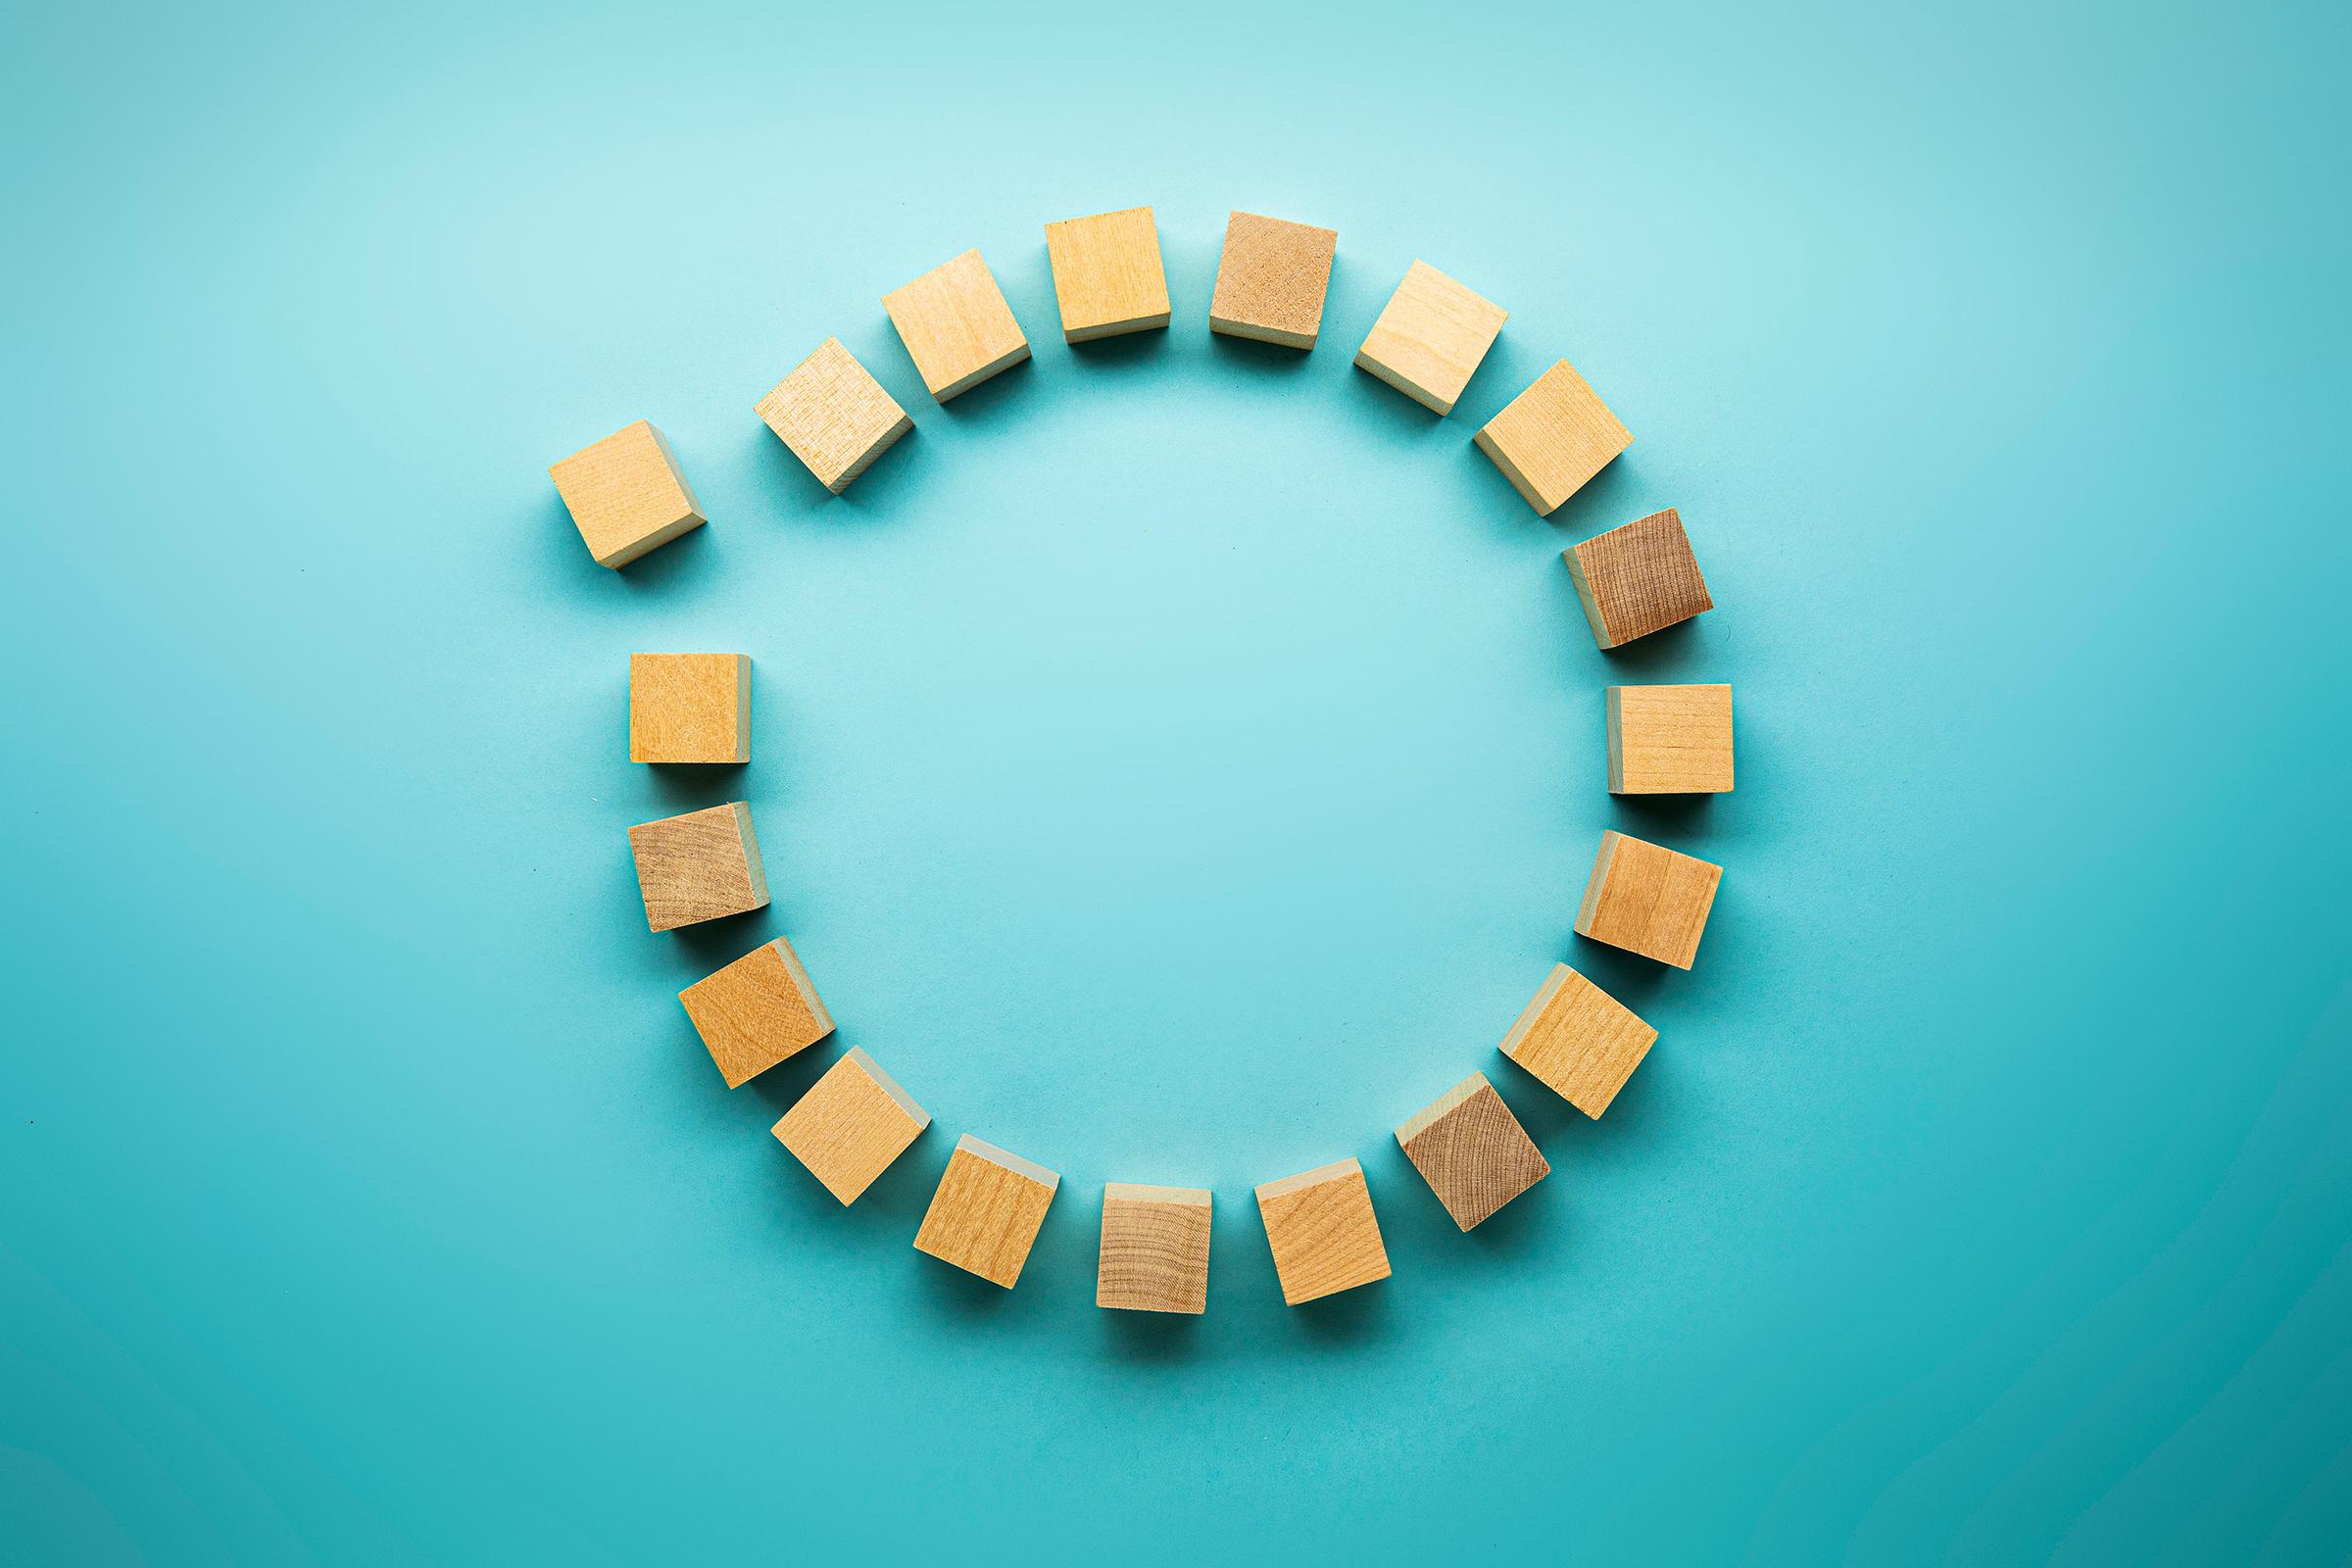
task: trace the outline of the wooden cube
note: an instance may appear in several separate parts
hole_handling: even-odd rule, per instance
[[[1603,1113],[1657,1038],[1657,1031],[1584,976],[1565,964],[1557,964],[1500,1044],[1502,1054],[1592,1118]]]
[[[1057,1174],[965,1134],[958,1142],[914,1240],[914,1248],[1007,1289],[1016,1283],[1058,1184]]]
[[[1611,793],[1632,795],[1726,793],[1734,789],[1733,709],[1732,688],[1728,684],[1614,686],[1606,688],[1607,787]]]
[[[1691,967],[1722,874],[1721,866],[1611,830],[1605,831],[1573,927],[1579,934],[1687,970]]]
[[[1397,1142],[1462,1232],[1470,1230],[1550,1173],[1550,1166],[1484,1074],[1474,1073],[1396,1130]]]
[[[978,249],[968,251],[884,297],[883,304],[932,396],[941,404],[1030,356],[1029,345]]]
[[[1714,608],[1677,511],[1670,508],[1592,538],[1563,553],[1598,647],[1608,650]]]
[[[639,653],[630,658],[630,760],[643,763],[741,763],[749,761],[751,661],[738,654],[676,654]]]
[[[755,406],[760,417],[828,490],[838,495],[880,455],[913,427],[911,419],[888,392],[837,339],[830,337]]]
[[[1112,1183],[1104,1188],[1098,1282],[1099,1307],[1195,1314],[1204,1313],[1213,1200],[1207,1190]]]
[[[706,520],[661,431],[642,419],[552,466],[549,471],[595,562],[615,569],[664,543],[702,525]]]
[[[774,1125],[772,1133],[844,1206],[855,1201],[930,1124],[930,1116],[859,1048],[851,1048]]]
[[[1071,343],[1168,325],[1171,312],[1152,210],[1149,206],[1046,224],[1045,233],[1065,340]]]
[[[770,900],[747,803],[739,802],[632,826],[628,831],[650,929],[658,932],[763,907]]]
[[[1443,416],[1449,414],[1507,318],[1508,313],[1424,262],[1416,260],[1381,314],[1356,356],[1355,364]]]
[[[1318,336],[1336,246],[1335,230],[1234,211],[1230,215],[1210,308],[1211,331],[1301,349],[1312,349]]]
[[[1390,1265],[1359,1161],[1349,1158],[1254,1189],[1286,1303],[1295,1305],[1390,1277]]]
[[[679,992],[679,999],[730,1090],[822,1039],[834,1031],[834,1022],[788,941],[779,937]]]
[[[1473,439],[1539,514],[1548,515],[1632,443],[1632,436],[1566,360],[1558,361],[1483,427]]]

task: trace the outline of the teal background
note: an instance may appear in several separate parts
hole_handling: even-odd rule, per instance
[[[16,1561],[844,1559],[2340,1562],[2352,1553],[2352,1004],[2347,995],[2343,8],[2338,6],[1093,9],[12,9],[0,57],[9,289],[5,1049],[0,1067],[0,1521]],[[1730,679],[1739,690],[1740,790],[1697,805],[1614,802],[1602,790],[1601,687],[1616,679]],[[712,522],[620,575],[592,565],[546,480],[547,464],[638,416],[664,427]],[[1729,867],[1694,972],[1618,961],[1568,930],[1597,833],[1616,824]],[[1389,1129],[1473,1068],[1493,1076],[1557,1170],[1475,1235],[1457,1235],[1398,1154]],[[842,1024],[837,1041],[725,1094],[671,993],[772,934],[790,934]],[[1102,1182],[1208,1184],[1218,1200],[1209,1313],[1182,1323],[1097,1311],[1090,1291]],[[859,1204],[840,1209],[767,1137],[767,1125],[847,1044],[867,1047],[938,1120]],[[1493,1053],[1556,958],[1615,987],[1664,1037],[1608,1117],[1588,1123]],[[974,1283],[907,1247],[955,1137],[967,1130],[1055,1167],[1064,1184],[1016,1292]],[[1368,1167],[1396,1277],[1307,1310],[1281,1306],[1250,1186],[1351,1153]],[[1630,454],[1551,520],[1537,519],[1468,443],[1475,426],[1564,353],[1638,432]],[[1211,340],[1205,307],[1229,207],[1336,225],[1342,236],[1322,345],[1308,357]],[[733,797],[752,802],[776,901],[760,914],[658,939],[643,929],[624,826]],[[1455,416],[1438,421],[1348,365],[1380,302],[1420,255],[1514,312]],[[1665,504],[1689,521],[1719,610],[1615,657],[1592,648],[1558,551]],[[1035,363],[939,410],[894,340],[878,295],[977,244],[1036,343]],[[1174,329],[1071,351],[1057,334],[1040,224],[1137,202],[1158,209]],[[757,397],[833,332],[915,414],[918,431],[836,502],[753,416]],[[755,760],[715,775],[625,761],[626,654],[741,649],[757,660]]]

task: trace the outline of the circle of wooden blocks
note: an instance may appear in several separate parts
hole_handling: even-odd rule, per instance
[[[1627,795],[1726,793],[1734,790],[1734,760],[1731,688],[1730,684],[1612,686],[1605,689],[1608,791]]]
[[[1058,1184],[1057,1174],[965,1134],[959,1139],[912,1245],[920,1250],[1007,1289],[1016,1283]]]
[[[1286,1304],[1295,1305],[1391,1277],[1391,1269],[1360,1163],[1350,1158],[1257,1187],[1255,1192]]]
[[[1576,933],[1686,970],[1691,967],[1722,874],[1721,866],[1611,830],[1605,830],[1574,925]]]
[[[1598,1119],[1657,1039],[1657,1031],[1584,976],[1565,964],[1557,964],[1501,1042],[1500,1053],[1589,1116]]]
[[[1398,1144],[1462,1232],[1467,1232],[1550,1173],[1550,1166],[1484,1074],[1474,1073],[1396,1130]]]
[[[1605,651],[1714,608],[1677,511],[1670,508],[1601,534],[1563,552],[1597,645]]]
[[[822,1039],[836,1026],[787,940],[779,937],[679,992],[679,999],[730,1090]]]
[[[747,803],[738,802],[629,827],[628,832],[650,929],[659,932],[759,908],[770,901]]]
[[[822,485],[838,495],[878,457],[913,427],[911,419],[890,394],[837,339],[830,337],[756,405],[757,413]]]
[[[929,1125],[931,1117],[859,1048],[852,1048],[773,1125],[772,1134],[844,1206],[855,1201]]]
[[[1230,215],[1210,307],[1211,331],[1305,350],[1313,348],[1318,336],[1336,246],[1336,230],[1233,211]]]
[[[1045,233],[1065,340],[1070,343],[1168,325],[1171,312],[1152,209],[1148,206],[1046,224]]]
[[[1473,439],[1539,514],[1549,515],[1632,443],[1633,437],[1565,359],[1557,362],[1484,426]]]
[[[1030,356],[1030,348],[1002,292],[977,249],[970,250],[882,298],[885,309],[935,400],[943,403]]]
[[[1416,260],[1383,310],[1356,356],[1355,364],[1442,416],[1449,414],[1507,318],[1508,313],[1422,261]]]
[[[728,654],[675,654],[642,653],[630,656],[630,761],[644,763],[741,763],[749,761],[751,662],[747,656]]]
[[[653,549],[702,525],[706,520],[661,431],[642,419],[552,466],[549,472],[595,562],[616,569]]]
[[[1211,1228],[1212,1197],[1207,1190],[1116,1183],[1104,1187],[1098,1277],[1099,1307],[1195,1314],[1204,1313]]]

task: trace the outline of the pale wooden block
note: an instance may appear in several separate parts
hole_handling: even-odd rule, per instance
[[[1211,331],[1301,349],[1312,349],[1317,341],[1336,247],[1336,230],[1233,211],[1230,215],[1210,308]]]
[[[1609,792],[1627,795],[1726,793],[1734,790],[1733,695],[1729,684],[1611,686],[1606,689],[1606,727]]]
[[[751,661],[744,655],[638,653],[630,658],[630,760],[643,763],[741,763],[749,761]]]
[[[859,1048],[852,1048],[774,1125],[772,1133],[842,1204],[853,1203],[929,1125],[931,1117]]]
[[[1391,1269],[1359,1161],[1349,1158],[1254,1189],[1287,1305],[1298,1304],[1390,1277]]]
[[[836,338],[829,337],[756,406],[760,416],[827,489],[838,495],[878,457],[912,427],[911,419],[890,394]]]
[[[1208,1190],[1112,1183],[1104,1188],[1098,1282],[1099,1307],[1195,1314],[1204,1313],[1213,1200]]]
[[[1484,1074],[1474,1073],[1396,1130],[1398,1144],[1462,1232],[1470,1230],[1550,1173],[1550,1166]]]
[[[1484,426],[1473,439],[1539,514],[1549,515],[1632,443],[1632,435],[1564,358],[1556,363]]]
[[[1579,934],[1686,970],[1691,967],[1722,874],[1721,866],[1611,830],[1605,830],[1574,926]]]
[[[1508,313],[1422,261],[1416,260],[1381,314],[1356,356],[1355,364],[1443,416],[1449,414],[1507,318]]]
[[[1065,340],[1071,343],[1168,325],[1171,312],[1152,209],[1146,207],[1047,223],[1045,233]]]
[[[663,435],[649,422],[640,420],[552,466],[549,471],[595,562],[615,569],[706,521]]]
[[[1677,510],[1670,508],[1592,538],[1563,553],[1598,647],[1606,650],[1691,617],[1714,608]]]
[[[747,803],[738,802],[629,827],[628,832],[650,929],[659,932],[765,906],[770,900]]]
[[[1058,1175],[966,1134],[958,1142],[914,1240],[914,1248],[1007,1289],[1016,1283],[1058,1184]]]
[[[1597,1118],[1604,1112],[1657,1038],[1657,1031],[1584,976],[1565,964],[1557,964],[1500,1044],[1502,1054],[1590,1117]]]
[[[932,396],[942,404],[1004,369],[1031,357],[1029,344],[978,250],[968,251],[884,297],[883,304]]]
[[[730,1090],[815,1043],[834,1031],[834,1023],[789,942],[779,937],[679,992],[679,999]]]

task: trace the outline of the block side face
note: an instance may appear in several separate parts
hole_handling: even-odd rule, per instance
[[[1573,926],[1578,935],[1594,936],[1592,926],[1600,914],[1603,902],[1609,888],[1614,857],[1624,837],[1613,830],[1604,830],[1580,905]]]
[[[1498,1048],[1505,1056],[1516,1057],[1531,1034],[1541,1022],[1562,989],[1581,978],[1565,964],[1555,963],[1539,991],[1506,1033]]]
[[[1518,472],[1521,492],[1538,512],[1548,516],[1628,447],[1633,437],[1565,360],[1556,363],[1491,420],[1483,433],[1491,439],[1490,453],[1500,465],[1507,456],[1506,473]]]
[[[1319,335],[1337,239],[1335,230],[1236,212],[1231,214],[1210,306],[1211,330],[1309,350]]]
[[[1209,1207],[1205,1203],[1105,1197],[1099,1256],[1098,1305],[1104,1308],[1197,1314],[1204,1312],[1211,1228]]]
[[[1424,262],[1415,261],[1368,334],[1357,360],[1401,389],[1407,390],[1441,413],[1449,413],[1500,330],[1508,314]]]
[[[757,405],[760,416],[819,482],[837,494],[912,425],[903,409],[838,339],[829,338]]]
[[[965,1133],[958,1139],[957,1150],[1004,1168],[1051,1190],[1057,1186],[1058,1175],[1043,1166]]]
[[[1576,556],[1608,626],[1612,647],[1685,620],[1713,608],[1678,513],[1672,508],[1602,534],[1576,547]]]
[[[1550,1166],[1497,1093],[1481,1079],[1477,1088],[1409,1139],[1400,1136],[1400,1146],[1461,1231],[1469,1231],[1549,1174]]]
[[[1729,685],[1658,685],[1609,688],[1611,791],[1623,794],[1687,794],[1730,792],[1734,786],[1732,690]]]
[[[1261,1187],[1259,1204],[1286,1304],[1295,1305],[1390,1277],[1390,1266],[1361,1169],[1303,1187],[1292,1187],[1271,1196]]]
[[[1152,209],[1144,207],[1046,224],[1046,236],[1060,317],[1067,341],[1078,341],[1167,324],[1171,312]]]
[[[1607,789],[1612,793],[1626,793],[1625,744],[1623,687],[1611,686],[1605,690],[1605,741]]]
[[[1054,1195],[1053,1189],[958,1146],[949,1163],[912,1245],[918,1250],[1009,1290],[1017,1281]]]
[[[845,1055],[773,1126],[773,1135],[844,1205],[852,1203],[915,1141],[928,1121],[914,1118],[852,1055]]]
[[[632,654],[630,663],[630,760],[645,763],[707,764],[740,763],[749,760],[748,693],[749,660],[739,654]]]
[[[1618,645],[1619,640],[1612,632],[1603,607],[1595,591],[1595,586],[1585,552],[1586,547],[1580,544],[1565,551],[1563,555],[1578,595],[1580,606],[1586,616],[1597,647],[1605,651]]]
[[[1208,1207],[1213,1201],[1212,1191],[1205,1189],[1113,1182],[1104,1184],[1104,1200],[1162,1203],[1178,1203]]]
[[[1583,975],[1569,969],[1567,982],[1555,991],[1537,1017],[1530,1021],[1517,1050],[1508,1054],[1515,1063],[1586,1114],[1595,1118],[1603,1112],[1658,1037],[1655,1030]]]
[[[1361,1175],[1360,1162],[1350,1157],[1285,1178],[1259,1185],[1255,1190],[1257,1196],[1262,1200],[1331,1181]]]
[[[737,803],[632,826],[628,832],[650,929],[657,932],[756,909],[768,902],[764,879],[757,867],[757,844],[748,840],[748,808]]]
[[[884,307],[934,398],[944,401],[1029,356],[1028,343],[992,274],[976,249],[964,253],[884,298]]]
[[[601,564],[617,567],[703,523],[703,516],[658,431],[647,421],[637,421],[551,466],[550,473],[591,556]]]

